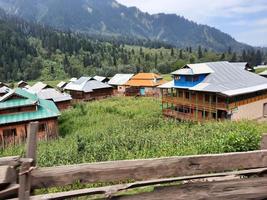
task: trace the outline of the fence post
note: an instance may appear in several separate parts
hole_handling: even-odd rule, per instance
[[[37,144],[38,122],[32,122],[28,125],[27,134],[28,132],[27,138],[26,155],[26,159],[21,160],[22,162],[20,170],[19,183],[19,200],[29,200],[30,196],[31,188],[31,178],[30,173],[36,163],[36,156]]]
[[[261,150],[266,150],[267,148],[267,133],[265,133],[262,135],[261,144]]]

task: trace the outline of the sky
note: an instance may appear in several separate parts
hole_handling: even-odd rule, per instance
[[[151,14],[162,13],[174,13],[183,16],[188,19],[196,22],[200,24],[205,24],[219,29],[224,32],[228,33],[237,40],[254,46],[267,46],[267,0],[116,0],[125,6],[135,6],[142,10]]]

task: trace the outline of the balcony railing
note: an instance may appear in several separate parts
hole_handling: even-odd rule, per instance
[[[190,100],[191,99],[188,99],[177,97],[163,96],[162,98],[162,102],[165,103],[170,103],[176,105],[180,105],[187,106],[193,108],[202,110],[206,110],[215,111],[219,109],[222,110],[228,110],[227,104],[223,102],[218,102],[217,104],[214,102],[207,102],[199,99],[197,100],[194,98]]]
[[[164,116],[173,118],[185,121],[197,121],[202,122],[206,120],[210,120],[209,119],[208,117],[204,118],[199,116],[197,116],[193,113],[183,113],[170,109],[163,109],[163,114]]]

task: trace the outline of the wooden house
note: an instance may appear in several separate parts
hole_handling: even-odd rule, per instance
[[[109,85],[113,86],[115,94],[117,93],[120,94],[124,94],[126,89],[126,83],[135,75],[133,74],[117,74],[113,77],[112,77],[108,83]]]
[[[139,73],[131,78],[125,85],[126,85],[126,89],[125,92],[126,96],[134,96],[138,95],[145,96],[159,96],[160,94],[160,90],[156,87],[159,86],[167,82],[159,75],[154,73]]]
[[[54,102],[58,108],[60,110],[64,110],[70,108],[71,106],[72,97],[69,94],[61,92],[53,88],[49,85],[41,82],[38,82],[27,90],[29,92],[35,94],[41,99],[50,100]]]
[[[8,85],[2,82],[0,82],[0,87],[5,87],[3,86],[8,87]]]
[[[57,84],[57,88],[61,91],[64,91],[64,88],[68,83],[64,81],[61,81],[61,82]]]
[[[3,86],[1,87],[0,88],[0,97],[1,97],[8,93],[10,89],[11,88],[5,87],[7,86]]]
[[[38,82],[36,83],[32,86],[28,88],[28,91],[31,93],[37,94],[38,93],[42,90],[45,89],[53,88],[53,87],[45,83],[41,82]]]
[[[81,100],[88,101],[92,100],[105,98],[113,95],[113,88],[109,85],[96,80],[90,77],[81,77],[76,81],[68,83],[65,87],[65,91],[69,92],[69,93],[74,100]]]
[[[111,80],[107,77],[99,76],[95,76],[92,78],[103,83],[107,83]]]
[[[58,136],[58,118],[60,114],[54,102],[46,100],[39,99],[36,95],[30,93],[23,89],[18,88],[11,91],[4,96],[0,98],[0,145],[2,148],[11,145],[18,144],[25,141],[27,134],[27,126],[29,122],[38,121],[39,123],[38,139],[45,139],[54,138]]]
[[[48,89],[44,89],[37,93],[37,95],[40,99],[44,99],[53,101],[55,103],[59,110],[65,110],[71,107],[71,103],[72,99],[71,95],[66,93],[62,93],[53,88],[46,88]]]
[[[189,64],[178,70],[172,73],[173,77],[173,81],[160,86],[162,94],[162,104],[163,114],[168,117],[172,117],[181,120],[199,121],[212,120],[226,120],[259,119],[267,116],[267,79],[246,70],[244,66],[237,66],[234,64],[227,62],[212,62],[208,63]]]
[[[30,87],[28,83],[22,80],[20,81],[19,81],[17,85],[19,89],[20,88],[29,88]]]

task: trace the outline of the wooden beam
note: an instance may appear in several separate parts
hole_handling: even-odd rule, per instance
[[[4,157],[0,158],[0,166],[6,166],[4,165],[12,166],[14,167],[19,166],[20,162],[19,159],[20,161],[20,157],[18,156],[14,156],[10,157]]]
[[[261,148],[262,150],[266,150],[267,148],[267,133],[266,133],[262,135],[261,144]]]
[[[214,173],[237,170],[237,169],[241,170],[267,167],[267,150],[258,151],[238,153],[219,154],[178,157],[161,158],[157,159],[137,160],[116,161],[108,162],[75,165],[69,166],[63,166],[37,169],[32,172],[32,176],[33,180],[32,185],[35,189],[39,188],[57,186],[62,186],[72,184],[78,181],[82,183],[114,182],[118,181],[137,180],[135,181],[143,180],[147,180],[172,177],[186,176],[210,173]]]
[[[103,187],[97,188],[93,188],[77,190],[65,192],[47,194],[43,195],[32,196],[30,199],[34,200],[41,199],[45,200],[60,199],[72,198],[81,196],[98,195],[102,194],[104,197],[115,195],[119,192],[122,191],[132,189],[149,186],[163,184],[168,184],[180,181],[205,179],[215,177],[225,177],[229,176],[233,177],[233,175],[237,176],[251,176],[260,175],[267,172],[267,168],[261,168],[259,169],[247,170],[232,172],[228,172],[213,174],[206,174],[194,176],[180,177],[176,178],[162,179],[156,180],[142,181],[133,183],[117,185]]]
[[[31,122],[28,126],[28,131],[26,151],[26,159],[22,161],[21,167],[20,169],[19,186],[20,184],[19,191],[19,199],[22,200],[28,200],[30,196],[31,190],[31,175],[30,175],[32,167],[36,162],[37,140],[37,136],[39,123],[37,122]],[[26,161],[30,159],[32,160],[30,161]]]
[[[17,178],[17,174],[15,169],[10,167],[11,166],[0,166],[0,189],[8,185],[16,182]]]
[[[191,183],[182,185],[172,186],[163,186],[155,188],[154,191],[130,196],[123,196],[112,198],[110,199],[123,200],[152,200],[150,199],[157,200],[167,199],[170,200],[186,200],[190,199],[195,200],[221,200],[225,199],[238,200],[240,199],[245,200],[262,200],[267,198],[267,177],[263,178],[243,179],[237,180],[225,181],[213,182]]]
[[[37,144],[37,136],[39,124],[39,122],[32,122],[28,125],[28,129],[27,133],[28,133],[27,139],[26,154],[26,158],[31,158],[33,159],[33,163],[31,164],[35,164],[36,160]]]
[[[19,185],[17,184],[13,184],[11,185],[5,189],[0,191],[0,199],[8,199],[16,197],[18,193]]]

